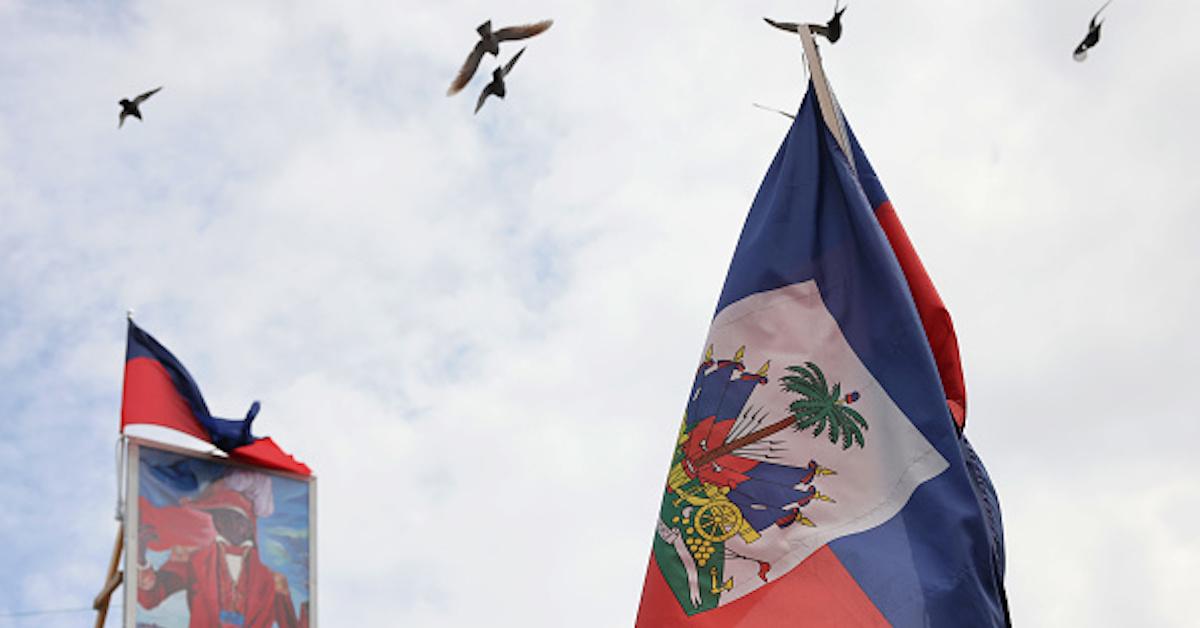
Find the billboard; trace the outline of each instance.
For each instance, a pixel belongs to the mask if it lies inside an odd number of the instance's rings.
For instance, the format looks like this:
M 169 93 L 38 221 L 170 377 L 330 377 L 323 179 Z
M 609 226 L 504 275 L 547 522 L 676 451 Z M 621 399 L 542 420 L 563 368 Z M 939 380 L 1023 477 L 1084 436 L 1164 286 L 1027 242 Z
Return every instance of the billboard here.
M 310 628 L 315 625 L 315 479 L 237 464 L 223 458 L 195 453 L 138 439 L 130 439 L 127 469 L 125 627 L 130 628 Z

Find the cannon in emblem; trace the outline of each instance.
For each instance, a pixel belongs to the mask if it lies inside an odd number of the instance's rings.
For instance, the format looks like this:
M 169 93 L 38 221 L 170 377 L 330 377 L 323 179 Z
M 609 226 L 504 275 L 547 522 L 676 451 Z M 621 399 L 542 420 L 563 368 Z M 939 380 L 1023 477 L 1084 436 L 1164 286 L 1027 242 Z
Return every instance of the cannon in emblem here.
M 735 535 L 740 535 L 745 542 L 752 543 L 760 537 L 759 533 L 746 521 L 738 507 L 726 497 L 729 487 L 720 487 L 688 477 L 681 464 L 676 463 L 673 467 L 668 478 L 669 487 L 678 495 L 676 502 L 677 506 L 685 502 L 698 509 L 694 513 L 693 526 L 697 534 L 706 540 L 714 543 L 726 541 Z

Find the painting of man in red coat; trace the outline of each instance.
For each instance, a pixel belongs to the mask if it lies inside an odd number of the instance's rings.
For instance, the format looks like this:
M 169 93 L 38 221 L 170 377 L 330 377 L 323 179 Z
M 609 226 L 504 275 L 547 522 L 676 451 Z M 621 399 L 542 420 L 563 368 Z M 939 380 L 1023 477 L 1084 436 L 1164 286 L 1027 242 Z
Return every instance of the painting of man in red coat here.
M 139 536 L 136 586 L 139 611 L 155 609 L 173 596 L 175 607 L 180 606 L 178 593 L 186 598 L 186 627 L 191 628 L 307 628 L 307 603 L 303 604 L 298 618 L 287 576 L 265 565 L 258 537 L 259 520 L 273 515 L 275 508 L 272 478 L 266 474 L 238 469 L 208 480 L 192 466 L 157 469 L 158 476 L 167 477 L 166 485 L 193 482 L 199 487 L 194 497 L 182 497 L 174 504 L 157 506 L 144 495 L 139 497 Z M 147 558 L 147 549 L 157 550 L 157 568 Z M 162 619 L 144 622 L 139 614 L 138 625 L 166 625 Z M 177 612 L 173 612 L 169 624 L 185 621 Z M 278 556 L 283 546 L 273 545 Z

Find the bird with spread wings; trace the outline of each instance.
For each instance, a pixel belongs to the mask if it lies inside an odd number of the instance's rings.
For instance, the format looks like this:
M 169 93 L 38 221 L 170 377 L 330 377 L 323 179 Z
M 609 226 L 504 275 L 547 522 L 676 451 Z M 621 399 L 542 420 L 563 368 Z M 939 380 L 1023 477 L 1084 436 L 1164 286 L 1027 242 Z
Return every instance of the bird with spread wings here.
M 835 3 L 835 12 L 831 19 L 824 25 L 816 24 L 808 25 L 812 33 L 823 36 L 832 44 L 837 42 L 843 33 L 842 16 L 848 7 L 840 7 Z M 780 22 L 767 18 L 763 18 L 767 23 L 776 28 L 786 31 L 796 33 L 801 25 L 798 23 L 784 22 Z
M 482 24 L 476 29 L 480 38 L 470 53 L 447 91 L 447 95 L 451 96 L 462 90 L 472 79 L 485 53 L 498 56 L 500 42 L 526 39 L 544 32 L 553 25 L 553 21 L 549 19 L 530 24 L 506 27 L 493 31 L 490 20 Z
M 1112 1 L 1108 0 L 1096 13 L 1089 23 L 1088 32 L 1083 40 L 1078 44 L 1073 53 L 1073 58 L 1077 61 L 1083 62 L 1087 57 L 1087 51 L 1098 43 L 1100 39 L 1102 20 L 1098 20 L 1100 14 Z
M 133 100 L 125 99 L 120 100 L 118 104 L 122 107 L 119 117 L 119 123 L 118 128 L 122 127 L 125 119 L 129 116 L 133 116 L 142 121 L 142 118 L 139 108 L 140 104 L 162 89 L 162 86 L 146 92 L 134 98 Z
M 525 48 L 521 48 L 504 66 L 496 68 L 493 72 L 493 79 L 484 88 L 479 96 L 475 110 L 475 114 L 481 109 L 485 101 L 490 94 L 502 99 L 506 96 L 506 90 L 505 77 L 509 74 L 516 63 L 525 50 Z

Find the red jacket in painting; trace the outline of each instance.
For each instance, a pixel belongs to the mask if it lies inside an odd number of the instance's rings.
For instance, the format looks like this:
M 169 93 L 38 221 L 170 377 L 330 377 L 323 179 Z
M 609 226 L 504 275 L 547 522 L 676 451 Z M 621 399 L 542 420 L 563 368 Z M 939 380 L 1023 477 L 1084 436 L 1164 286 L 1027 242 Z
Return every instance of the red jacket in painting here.
M 255 547 L 235 548 L 218 541 L 192 551 L 181 547 L 173 548 L 169 559 L 152 577 L 139 578 L 138 603 L 145 608 L 152 608 L 177 591 L 186 590 L 190 615 L 189 628 L 296 628 L 298 624 L 286 579 L 272 571 L 261 562 Z M 243 552 L 243 562 L 238 578 L 234 581 L 227 566 L 226 554 Z

